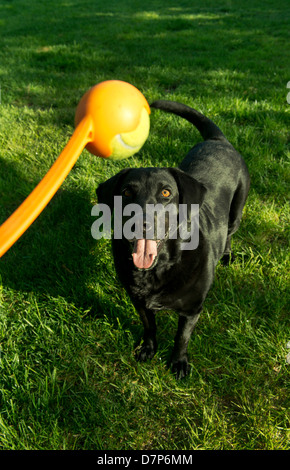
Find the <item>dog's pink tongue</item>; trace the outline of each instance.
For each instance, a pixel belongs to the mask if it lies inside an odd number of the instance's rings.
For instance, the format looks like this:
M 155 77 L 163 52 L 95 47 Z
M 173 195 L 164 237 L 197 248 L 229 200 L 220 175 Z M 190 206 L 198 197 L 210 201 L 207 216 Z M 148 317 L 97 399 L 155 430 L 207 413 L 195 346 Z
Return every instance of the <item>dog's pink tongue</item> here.
M 153 240 L 141 239 L 136 240 L 133 252 L 133 261 L 136 267 L 140 269 L 146 269 L 150 268 L 154 260 L 157 255 L 157 242 Z

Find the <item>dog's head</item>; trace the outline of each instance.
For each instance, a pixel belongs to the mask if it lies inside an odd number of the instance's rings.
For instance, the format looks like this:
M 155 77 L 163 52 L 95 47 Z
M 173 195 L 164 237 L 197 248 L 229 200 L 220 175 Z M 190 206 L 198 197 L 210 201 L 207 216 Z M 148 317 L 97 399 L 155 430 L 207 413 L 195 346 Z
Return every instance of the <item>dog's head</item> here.
M 186 205 L 189 215 L 192 204 L 202 205 L 205 192 L 204 186 L 188 174 L 177 168 L 140 168 L 138 169 L 125 169 L 100 185 L 97 189 L 98 202 L 109 206 L 112 212 L 117 208 L 113 206 L 119 195 L 118 202 L 118 209 L 122 209 L 122 214 L 116 214 L 121 221 L 123 229 L 122 238 L 132 246 L 133 263 L 137 269 L 151 269 L 156 265 L 159 253 L 161 252 L 166 241 L 169 237 L 176 238 L 178 229 L 177 218 L 181 204 Z

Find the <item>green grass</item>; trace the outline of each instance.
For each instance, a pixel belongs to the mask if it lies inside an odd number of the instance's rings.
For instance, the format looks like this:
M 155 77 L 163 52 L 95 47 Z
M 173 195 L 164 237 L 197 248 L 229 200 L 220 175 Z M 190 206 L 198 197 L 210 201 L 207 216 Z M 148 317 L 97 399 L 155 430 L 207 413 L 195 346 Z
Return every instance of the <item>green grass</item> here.
M 289 315 L 289 165 L 287 149 L 289 126 L 289 106 L 286 99 L 289 73 L 289 6 L 286 0 L 243 1 L 184 0 L 169 2 L 164 0 L 56 1 L 47 2 L 16 0 L 0 4 L 0 78 L 1 94 L 0 117 L 0 224 L 4 221 L 31 191 L 53 163 L 72 133 L 75 108 L 83 93 L 94 84 L 107 79 L 121 79 L 136 85 L 150 102 L 157 98 L 177 100 L 193 106 L 213 118 L 246 160 L 251 174 L 252 186 L 241 227 L 233 240 L 238 259 L 228 268 L 218 266 L 215 280 L 189 348 L 192 367 L 190 377 L 177 383 L 166 365 L 173 344 L 177 314 L 163 311 L 157 317 L 159 346 L 157 356 L 147 364 L 136 363 L 133 354 L 134 345 L 142 332 L 141 322 L 115 275 L 109 240 L 92 240 L 90 229 L 92 224 L 91 209 L 96 202 L 95 190 L 98 184 L 127 166 L 175 166 L 200 136 L 187 122 L 160 112 L 152 112 L 150 137 L 140 153 L 129 160 L 116 163 L 93 157 L 85 150 L 59 191 L 37 220 L 0 261 L 0 449 L 264 449 L 289 449 L 289 368 L 286 344 L 290 340 Z

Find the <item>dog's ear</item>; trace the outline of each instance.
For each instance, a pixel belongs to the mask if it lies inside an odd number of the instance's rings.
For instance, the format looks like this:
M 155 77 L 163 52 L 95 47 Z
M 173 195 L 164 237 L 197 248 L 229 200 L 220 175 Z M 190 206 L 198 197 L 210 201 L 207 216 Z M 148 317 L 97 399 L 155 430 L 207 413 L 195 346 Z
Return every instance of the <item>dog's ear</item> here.
M 130 171 L 130 167 L 122 170 L 117 174 L 112 177 L 103 183 L 99 185 L 96 191 L 99 203 L 107 204 L 110 208 L 112 212 L 113 209 L 114 201 L 114 195 L 118 195 L 118 191 L 121 185 L 121 183 L 126 174 Z
M 169 170 L 174 177 L 176 181 L 178 187 L 179 193 L 179 204 L 187 204 L 189 208 L 191 204 L 197 204 L 202 205 L 206 191 L 206 188 L 199 182 L 194 178 L 188 174 L 181 170 L 177 168 L 169 168 Z

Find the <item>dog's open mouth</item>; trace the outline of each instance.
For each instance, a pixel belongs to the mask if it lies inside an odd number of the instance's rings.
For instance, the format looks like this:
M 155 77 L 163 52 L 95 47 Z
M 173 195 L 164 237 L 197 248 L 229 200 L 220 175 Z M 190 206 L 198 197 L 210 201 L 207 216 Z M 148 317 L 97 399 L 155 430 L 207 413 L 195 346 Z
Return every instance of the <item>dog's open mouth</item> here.
M 152 268 L 155 264 L 157 260 L 158 252 L 159 244 L 160 246 L 162 240 L 138 239 L 134 243 L 133 253 L 132 253 L 134 265 L 139 269 L 148 269 Z

